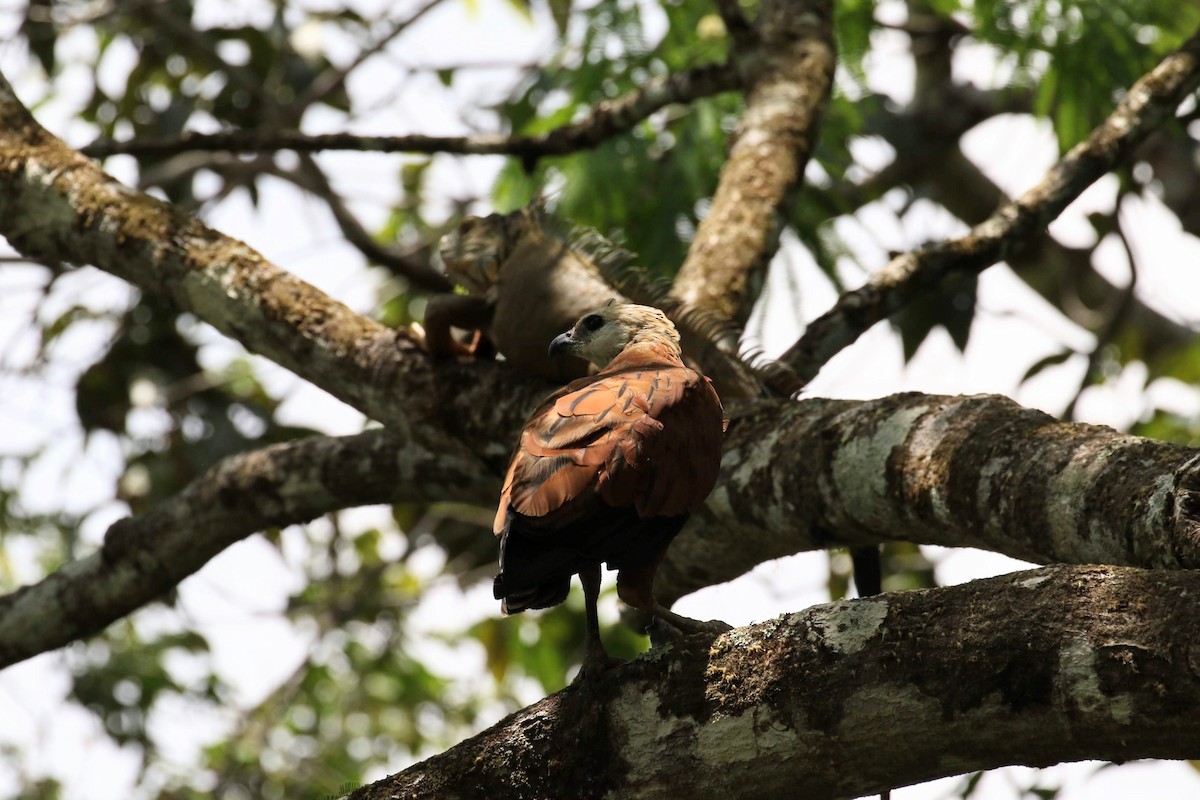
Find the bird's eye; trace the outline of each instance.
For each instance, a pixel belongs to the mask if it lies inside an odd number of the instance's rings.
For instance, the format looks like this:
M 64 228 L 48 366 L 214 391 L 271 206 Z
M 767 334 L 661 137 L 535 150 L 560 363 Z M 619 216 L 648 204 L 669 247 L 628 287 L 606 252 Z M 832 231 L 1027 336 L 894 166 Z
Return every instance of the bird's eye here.
M 596 314 L 592 314 L 585 317 L 582 321 L 582 327 L 588 331 L 595 331 L 602 327 L 604 323 L 604 319 L 600 316 Z

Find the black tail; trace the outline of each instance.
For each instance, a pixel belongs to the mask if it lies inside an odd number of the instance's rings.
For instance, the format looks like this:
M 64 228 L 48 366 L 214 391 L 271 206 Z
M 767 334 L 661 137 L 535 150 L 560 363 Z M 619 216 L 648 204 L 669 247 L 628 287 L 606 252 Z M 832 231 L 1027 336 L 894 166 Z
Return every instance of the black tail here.
M 856 547 L 850 549 L 853 567 L 853 578 L 859 597 L 865 597 L 880 594 L 882 590 L 882 560 L 879 546 L 870 546 Z
M 637 567 L 657 559 L 670 541 L 682 527 L 688 516 L 639 518 L 632 509 L 611 509 L 609 513 L 596 515 L 560 531 L 548 531 L 527 527 L 520 516 L 514 514 L 500 542 L 500 573 L 494 581 L 493 591 L 496 598 L 504 600 L 503 611 L 512 614 L 526 609 L 547 608 L 563 602 L 569 591 L 571 576 L 590 566 L 605 562 L 610 570 Z
M 532 587 L 510 592 L 506 587 L 505 575 L 502 573 L 495 578 L 493 588 L 494 598 L 502 600 L 502 611 L 506 614 L 514 614 L 525 610 L 551 607 L 562 603 L 567 597 L 570 587 L 570 575 L 538 584 Z
M 500 572 L 494 580 L 493 593 L 495 598 L 503 600 L 502 610 L 508 615 L 528 609 L 546 608 L 562 603 L 568 596 L 571 576 L 584 566 L 578 552 L 548 544 L 542 539 L 536 539 L 511 526 L 500 539 Z

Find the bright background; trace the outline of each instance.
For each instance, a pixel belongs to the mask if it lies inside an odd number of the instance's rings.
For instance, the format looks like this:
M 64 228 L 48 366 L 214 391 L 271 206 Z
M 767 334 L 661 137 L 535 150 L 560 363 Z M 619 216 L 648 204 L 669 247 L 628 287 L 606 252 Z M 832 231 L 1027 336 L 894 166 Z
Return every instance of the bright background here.
M 869 399 L 901 390 L 961 394 L 996 392 L 1054 414 L 1064 410 L 1084 374 L 1082 354 L 1022 383 L 1028 365 L 1067 346 L 1086 352 L 1094 341 L 999 265 L 984 272 L 979 285 L 980 310 L 965 354 L 940 330 L 931 335 L 911 362 L 904 364 L 899 338 L 888 325 L 878 325 L 824 368 L 808 394 Z M 372 110 L 348 126 L 358 133 L 469 134 L 457 106 L 504 94 L 516 72 L 500 65 L 537 61 L 554 47 L 553 27 L 545 13 L 524 20 L 500 2 L 446 2 L 418 23 L 420 29 L 355 73 L 348 89 Z M 199 629 L 212 645 L 212 665 L 248 709 L 270 695 L 306 655 L 314 642 L 284 614 L 289 597 L 303 585 L 309 540 L 289 528 L 281 551 L 257 537 L 236 544 L 182 584 L 175 608 L 147 608 L 135 617 L 143 630 Z M 85 440 L 75 421 L 73 386 L 109 333 L 101 321 L 57 347 L 54 369 L 32 380 L 7 370 L 0 378 L 0 454 L 47 450 L 36 471 L 24 477 L 19 490 L 27 508 L 87 510 L 81 547 L 95 548 L 108 525 L 128 510 L 110 494 L 124 463 L 117 440 L 95 435 Z M 90 713 L 67 701 L 69 652 L 48 653 L 0 673 L 0 744 L 20 756 L 0 764 L 0 796 L 13 796 L 19 775 L 52 775 L 65 783 L 65 798 L 93 799 L 155 796 L 152 785 L 134 789 L 138 754 L 113 745 Z M 206 221 L 362 313 L 373 310 L 382 279 L 343 238 L 326 211 L 283 182 L 274 181 L 256 207 L 238 192 L 209 213 Z M 1186 763 L 1147 762 L 1114 768 L 1088 762 L 1039 771 L 1012 767 L 987 773 L 974 797 L 1009 799 L 1037 787 L 1061 786 L 1061 799 L 1178 796 L 1200 794 L 1200 775 Z M 1200 316 L 1200 246 L 1154 201 L 1132 201 L 1123 220 L 1140 263 L 1138 297 L 1179 321 L 1194 323 Z M 703 590 L 679 602 L 681 613 L 743 625 L 828 600 L 828 554 L 818 551 L 770 562 L 729 584 Z M 38 306 L 41 269 L 10 262 L 0 265 L 0 356 L 9 370 L 28 361 L 37 348 L 32 314 L 46 318 L 75 302 L 99 309 L 125 307 L 133 294 L 123 282 L 87 267 L 59 281 L 48 301 Z M 487 674 L 482 647 L 455 637 L 465 626 L 498 613 L 486 585 L 465 592 L 443 580 L 426 591 L 412 620 L 411 648 L 437 671 L 469 690 Z M 800 333 L 795 307 L 809 320 L 826 309 L 836 296 L 799 243 L 786 237 L 750 329 L 769 353 L 779 353 Z M 1050 126 L 1021 117 L 1000 117 L 981 126 L 966 139 L 967 152 L 1011 196 L 1036 183 L 1058 155 Z M 1192 418 L 1200 412 L 1200 396 L 1179 381 L 1158 380 L 1144 390 L 1145 374 L 1135 365 L 1081 396 L 1077 418 L 1125 429 L 1155 405 Z M 839 230 L 867 265 L 882 265 L 888 251 L 963 232 L 962 225 L 932 205 L 909 212 L 900 224 L 884 199 Z M 342 435 L 363 429 L 364 416 L 268 361 L 252 359 L 267 389 L 284 400 L 280 420 Z M 180 701 L 154 710 L 150 728 L 182 771 L 228 731 L 236 714 Z M 398 188 L 380 177 L 379 155 L 332 153 L 320 156 L 368 229 L 382 226 Z M 905 101 L 913 83 L 907 41 L 901 33 L 883 33 L 867 73 L 873 88 Z M 444 182 L 446 215 L 459 191 L 485 196 L 503 158 L 436 158 L 431 186 Z M 927 547 L 940 583 L 951 584 L 1025 567 L 1024 563 L 988 552 Z M 0 68 L 29 104 L 43 96 L 45 79 L 12 40 L 19 14 L 0 5 Z M 1092 209 L 1111 209 L 1118 188 L 1111 176 L 1091 187 L 1050 229 L 1064 243 L 1083 244 L 1096 235 L 1084 217 Z M 35 108 L 40 122 L 78 147 L 92 140 L 95 131 L 75 119 L 77 101 L 68 91 Z M 989 48 L 963 46 L 954 68 L 984 86 L 1005 79 Z M 407 65 L 487 64 L 447 90 L 426 72 L 397 85 L 393 75 Z M 400 534 L 387 508 L 366 508 L 342 514 L 343 526 L 378 526 L 401 549 Z M 202 363 L 216 370 L 244 352 L 210 329 L 203 331 Z M 29 582 L 42 575 L 35 550 L 14 540 L 4 558 L 13 575 Z M 354 49 L 315 26 L 296 45 L 323 49 L 334 62 L 351 56 Z M 893 791 L 896 800 L 953 796 L 963 777 Z M 1129 281 L 1129 268 L 1119 244 L 1103 244 L 1099 264 L 1117 285 Z M 223 20 L 264 13 L 255 3 L 202 3 L 201 13 Z M 304 119 L 310 133 L 347 128 L 341 116 L 317 110 Z M 116 82 L 138 56 L 132 50 L 111 52 L 102 73 Z M 856 154 L 868 164 L 885 165 L 892 153 L 885 144 L 867 141 Z M 411 568 L 435 577 L 442 566 L 435 552 L 422 552 Z M 82 27 L 63 49 L 83 54 L 97 45 Z M 135 181 L 132 159 L 114 158 L 106 167 L 123 180 Z M 152 432 L 158 422 L 151 385 L 143 424 Z M 200 668 L 184 659 L 170 667 L 182 677 Z M 611 621 L 618 613 L 611 593 L 601 611 Z M 530 680 L 523 701 L 537 700 L 540 688 Z M 537 618 L 529 615 L 508 624 L 534 626 Z M 847 283 L 861 283 L 866 274 L 846 274 Z M 364 14 L 386 4 L 362 2 Z M 880 16 L 901 11 L 885 4 Z M 506 710 L 497 703 L 492 722 Z

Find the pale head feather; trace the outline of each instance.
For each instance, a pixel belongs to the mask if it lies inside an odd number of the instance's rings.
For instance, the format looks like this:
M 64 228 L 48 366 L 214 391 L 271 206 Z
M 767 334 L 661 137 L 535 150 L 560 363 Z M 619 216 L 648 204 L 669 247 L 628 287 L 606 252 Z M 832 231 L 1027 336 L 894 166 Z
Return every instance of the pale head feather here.
M 602 368 L 629 346 L 637 344 L 656 344 L 664 347 L 676 356 L 680 355 L 680 337 L 674 325 L 660 309 L 642 305 L 611 303 L 581 317 L 569 332 L 557 338 L 552 348 L 567 351 Z

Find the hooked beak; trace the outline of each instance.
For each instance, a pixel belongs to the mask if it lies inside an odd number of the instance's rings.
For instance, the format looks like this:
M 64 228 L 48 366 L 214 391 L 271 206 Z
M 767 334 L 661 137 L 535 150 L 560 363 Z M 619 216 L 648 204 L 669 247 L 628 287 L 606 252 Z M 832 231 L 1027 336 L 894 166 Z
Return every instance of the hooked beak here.
M 571 353 L 575 350 L 577 343 L 572 335 L 572 331 L 567 331 L 554 338 L 551 342 L 548 349 L 548 356 L 551 357 L 564 353 Z

